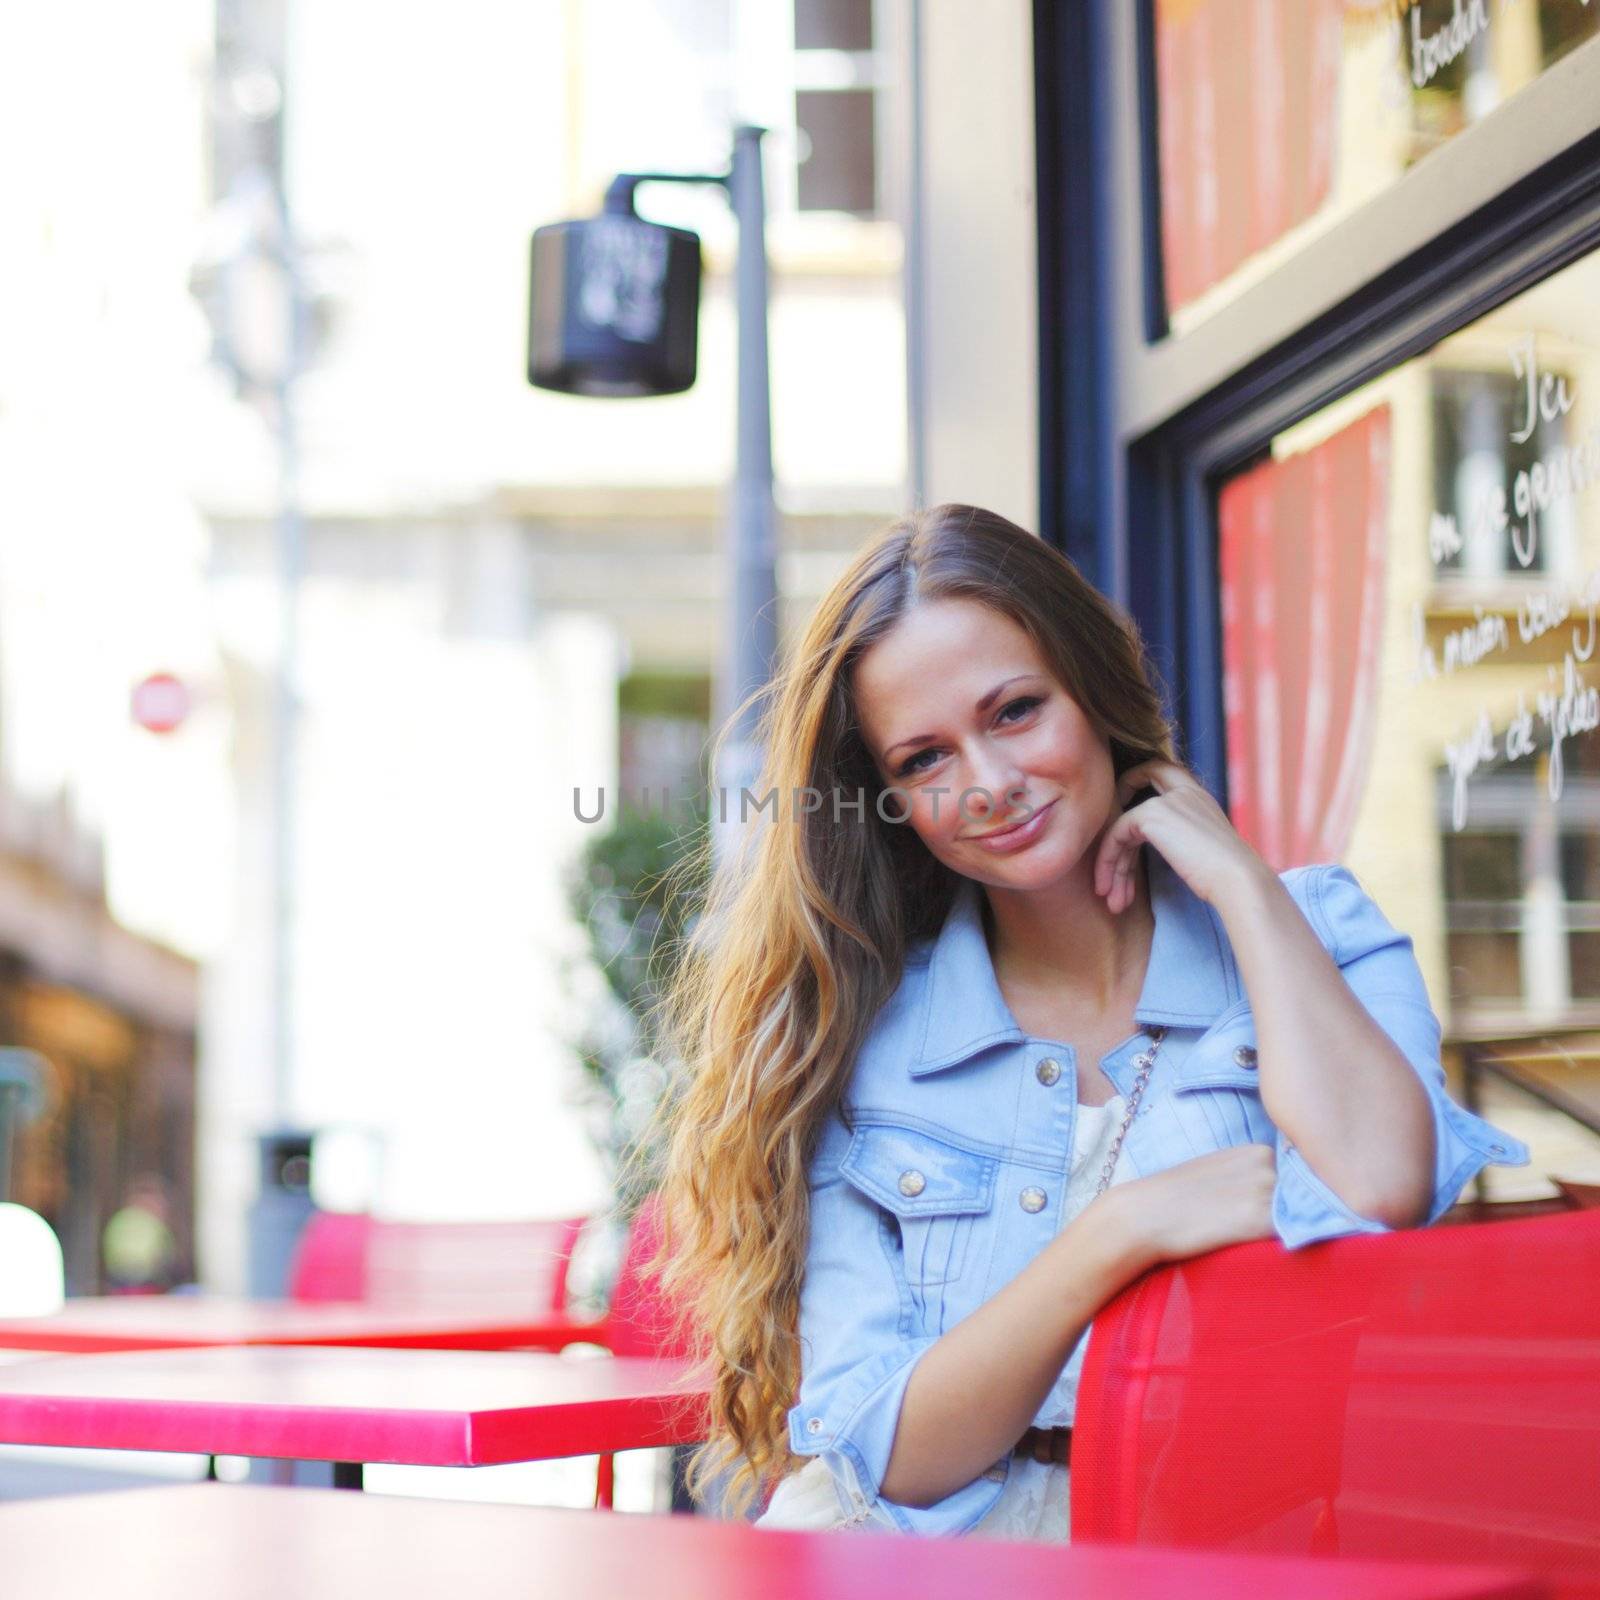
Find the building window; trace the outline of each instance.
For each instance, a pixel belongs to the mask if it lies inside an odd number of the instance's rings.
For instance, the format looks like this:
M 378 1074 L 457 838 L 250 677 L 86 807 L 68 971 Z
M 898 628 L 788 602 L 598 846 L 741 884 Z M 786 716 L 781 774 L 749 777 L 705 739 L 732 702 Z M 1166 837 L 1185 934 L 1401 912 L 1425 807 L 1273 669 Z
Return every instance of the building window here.
M 879 127 L 885 81 L 883 61 L 875 46 L 873 0 L 796 0 L 794 11 L 794 119 L 797 132 L 795 209 L 802 211 L 838 211 L 871 218 L 880 214 L 882 192 Z
M 705 673 L 636 671 L 619 682 L 619 783 L 622 803 L 641 811 L 677 812 L 700 802 L 709 786 L 707 744 L 710 722 L 711 679 Z

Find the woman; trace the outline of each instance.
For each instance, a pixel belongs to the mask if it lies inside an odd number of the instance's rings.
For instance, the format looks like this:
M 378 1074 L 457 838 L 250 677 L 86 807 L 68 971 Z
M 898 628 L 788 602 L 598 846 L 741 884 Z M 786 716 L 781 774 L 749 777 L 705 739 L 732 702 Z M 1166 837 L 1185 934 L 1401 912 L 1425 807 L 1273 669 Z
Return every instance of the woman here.
M 665 1195 L 670 1285 L 686 1300 L 715 1365 L 713 1433 L 695 1480 L 724 1473 L 724 1505 L 738 1510 L 774 1485 L 768 1525 L 867 1523 L 914 1531 L 1066 1537 L 1069 1432 L 1086 1328 L 1099 1307 L 1150 1266 L 1275 1233 L 1287 1244 L 1434 1221 L 1485 1163 L 1526 1161 L 1525 1148 L 1447 1099 L 1438 1030 L 1411 947 L 1342 866 L 1273 872 L 1240 837 L 1197 779 L 1179 763 L 1137 631 L 1054 549 L 994 513 L 950 503 L 904 518 L 863 550 L 822 601 L 769 693 L 757 800 L 777 791 L 739 867 L 721 872 L 666 1003 L 667 1024 L 691 1071 L 672 1109 Z

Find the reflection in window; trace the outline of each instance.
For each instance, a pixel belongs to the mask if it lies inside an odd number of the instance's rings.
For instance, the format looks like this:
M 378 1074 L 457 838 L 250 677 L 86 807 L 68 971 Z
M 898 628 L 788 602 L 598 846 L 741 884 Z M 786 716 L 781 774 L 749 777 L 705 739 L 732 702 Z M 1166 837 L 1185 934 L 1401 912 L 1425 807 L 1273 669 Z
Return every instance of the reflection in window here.
M 1218 572 L 1229 807 L 1238 831 L 1274 867 L 1343 860 L 1413 944 L 1446 1033 L 1513 1034 L 1546 1027 L 1600 1027 L 1600 349 L 1592 335 L 1592 307 L 1600 298 L 1600 255 L 1576 262 L 1423 353 L 1272 438 L 1266 452 L 1218 487 Z
M 1447 897 L 1452 903 L 1517 901 L 1522 893 L 1520 854 L 1517 835 L 1513 832 L 1471 832 L 1453 834 L 1445 841 L 1444 862 Z
M 1171 328 L 1181 333 L 1297 252 L 1311 238 L 1397 181 L 1408 169 L 1467 126 L 1484 118 L 1563 56 L 1600 34 L 1600 7 L 1578 0 L 1201 0 L 1146 0 L 1155 6 L 1156 117 L 1165 300 Z
M 1544 518 L 1541 538 L 1518 551 L 1508 526 L 1498 528 L 1482 509 L 1494 503 L 1495 492 L 1512 509 L 1518 474 L 1530 476 L 1537 463 L 1558 453 L 1567 442 L 1567 414 L 1544 417 L 1536 406 L 1529 420 L 1526 383 L 1510 369 L 1490 371 L 1436 367 L 1431 373 L 1435 515 L 1449 519 L 1450 529 L 1434 531 L 1443 541 L 1438 572 L 1476 579 L 1571 570 L 1574 521 L 1570 504 L 1561 505 Z
M 1509 1018 L 1531 1011 L 1554 1017 L 1568 1014 L 1584 1001 L 1600 1001 L 1600 836 L 1594 825 L 1600 810 L 1600 752 L 1592 742 L 1575 747 L 1559 802 L 1531 790 L 1525 778 L 1503 758 L 1475 781 L 1472 828 L 1455 833 L 1450 826 L 1452 784 L 1447 770 L 1436 773 L 1451 1002 L 1467 1018 Z

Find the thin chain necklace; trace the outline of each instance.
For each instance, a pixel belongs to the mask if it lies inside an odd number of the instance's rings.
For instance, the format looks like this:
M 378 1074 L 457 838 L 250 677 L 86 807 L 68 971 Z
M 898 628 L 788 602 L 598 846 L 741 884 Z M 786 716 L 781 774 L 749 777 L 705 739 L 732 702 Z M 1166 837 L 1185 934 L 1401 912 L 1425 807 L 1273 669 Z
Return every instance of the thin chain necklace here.
M 1122 1122 L 1114 1139 L 1098 1180 L 1095 1194 L 1096 1198 L 1105 1192 L 1109 1186 L 1123 1143 L 1149 1081 L 1156 1058 L 1167 1031 L 1165 1025 L 1154 1025 L 1146 1030 L 1152 1042 L 1133 1059 L 1137 1072 Z

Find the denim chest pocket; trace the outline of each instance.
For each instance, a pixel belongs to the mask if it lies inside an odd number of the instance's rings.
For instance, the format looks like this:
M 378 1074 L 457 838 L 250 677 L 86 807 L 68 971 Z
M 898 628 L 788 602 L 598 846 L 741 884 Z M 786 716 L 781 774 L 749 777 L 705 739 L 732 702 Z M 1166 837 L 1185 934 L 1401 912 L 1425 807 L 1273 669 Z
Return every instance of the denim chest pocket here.
M 992 1210 L 999 1158 L 903 1124 L 859 1120 L 840 1168 L 842 1176 L 894 1218 L 900 1235 L 905 1278 L 913 1291 L 953 1282 L 962 1273 L 976 1219 Z
M 1247 1010 L 1238 1015 L 1222 1019 L 1196 1043 L 1175 1074 L 1172 1090 L 1174 1113 L 1198 1154 L 1252 1142 L 1272 1144 L 1276 1131 L 1261 1102 L 1254 1014 Z

